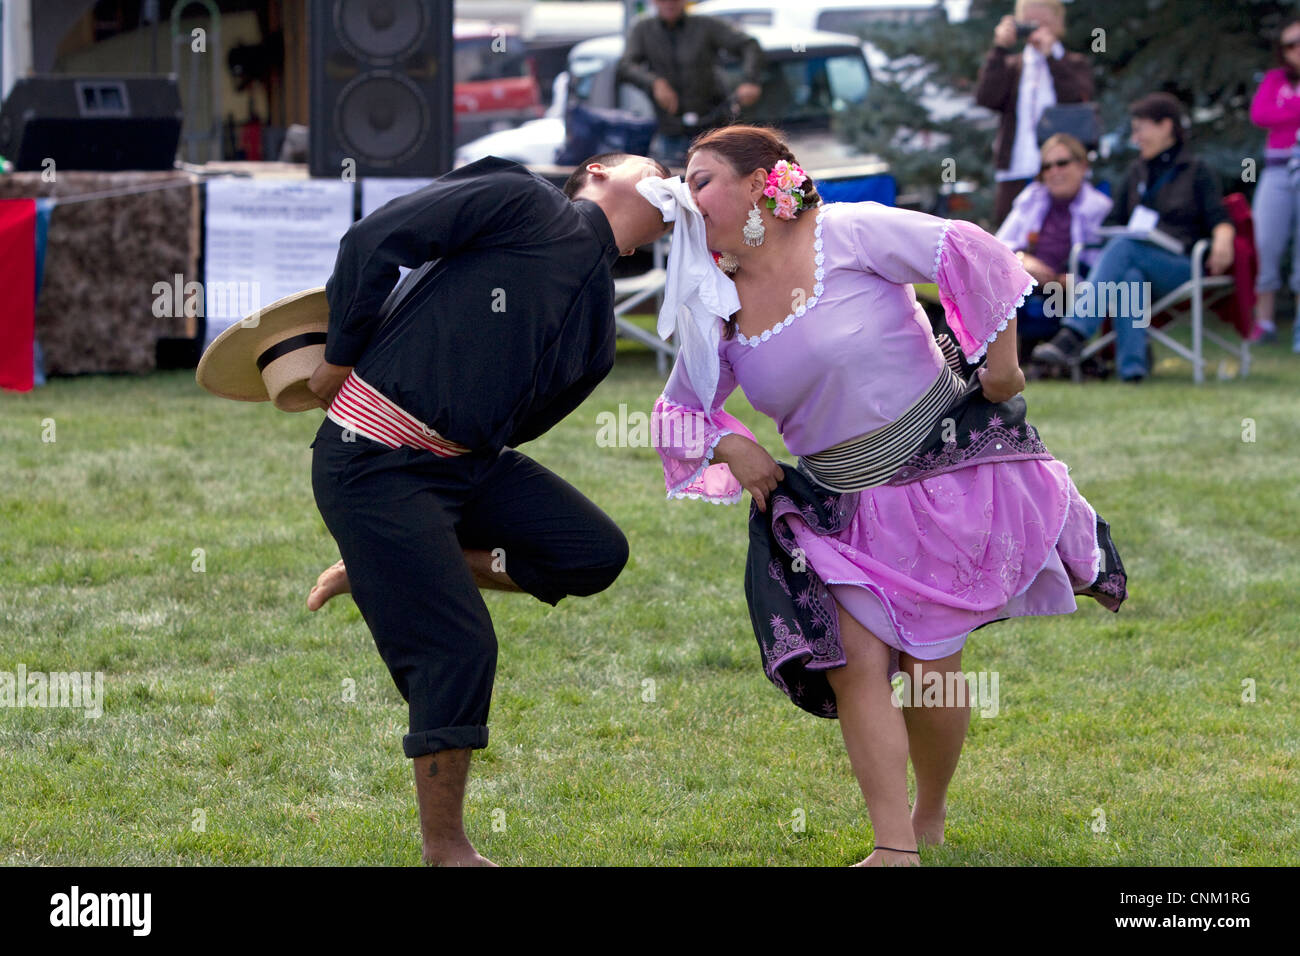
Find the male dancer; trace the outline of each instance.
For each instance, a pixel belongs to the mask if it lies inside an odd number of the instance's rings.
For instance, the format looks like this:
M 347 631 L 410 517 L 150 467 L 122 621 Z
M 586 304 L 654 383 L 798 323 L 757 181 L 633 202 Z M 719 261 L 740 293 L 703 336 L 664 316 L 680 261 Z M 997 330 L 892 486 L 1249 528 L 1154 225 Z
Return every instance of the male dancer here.
M 448 865 L 493 865 L 477 853 L 464 832 L 462 808 L 471 750 L 485 747 L 498 644 L 479 586 L 527 592 L 553 606 L 565 595 L 591 595 L 609 587 L 627 562 L 628 542 L 612 520 L 568 483 L 512 448 L 545 432 L 578 406 L 612 368 L 615 351 L 613 261 L 668 232 L 659 211 L 634 188 L 639 179 L 670 174 L 653 159 L 604 153 L 580 165 L 562 191 L 522 166 L 493 156 L 456 170 L 356 223 L 343 238 L 328 289 L 329 321 L 325 359 L 308 384 L 330 409 L 313 442 L 313 486 L 317 504 L 344 560 L 322 574 L 308 601 L 313 610 L 349 587 L 410 713 L 403 751 L 414 763 L 425 863 Z M 399 266 L 419 267 L 394 290 Z

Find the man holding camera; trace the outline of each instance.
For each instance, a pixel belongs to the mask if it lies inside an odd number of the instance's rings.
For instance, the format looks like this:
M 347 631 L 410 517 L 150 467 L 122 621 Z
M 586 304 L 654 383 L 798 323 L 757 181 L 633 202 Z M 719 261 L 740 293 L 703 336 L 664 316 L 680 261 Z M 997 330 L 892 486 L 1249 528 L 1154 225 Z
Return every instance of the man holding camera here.
M 653 0 L 657 15 L 643 18 L 632 27 L 617 73 L 618 82 L 632 83 L 654 99 L 658 125 L 657 138 L 650 151 L 657 158 L 671 164 L 684 165 L 687 147 L 692 138 L 729 121 L 722 113 L 728 96 L 716 66 L 721 50 L 741 58 L 744 81 L 734 90 L 734 99 L 741 108 L 751 105 L 760 98 L 763 55 L 757 40 L 714 17 L 687 15 L 684 0 Z
M 994 30 L 993 44 L 979 73 L 975 96 L 978 104 L 1002 113 L 995 145 L 995 179 L 997 183 L 994 218 L 998 225 L 1005 219 L 1017 195 L 1039 173 L 1040 159 L 1036 128 L 1045 110 L 1057 104 L 1089 102 L 1093 93 L 1091 63 L 1084 54 L 1065 52 L 1061 42 L 1065 32 L 1065 12 L 1061 0 L 1016 0 L 1015 16 L 1005 15 Z M 1013 52 L 1019 42 L 1025 44 L 1021 53 Z

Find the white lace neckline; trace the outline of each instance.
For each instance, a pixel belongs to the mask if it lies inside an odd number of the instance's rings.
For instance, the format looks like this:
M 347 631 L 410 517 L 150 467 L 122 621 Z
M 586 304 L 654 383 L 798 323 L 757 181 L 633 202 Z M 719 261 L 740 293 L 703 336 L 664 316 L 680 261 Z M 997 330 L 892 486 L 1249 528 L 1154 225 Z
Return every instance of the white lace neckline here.
M 824 291 L 823 279 L 825 274 L 822 232 L 823 228 L 823 217 L 828 207 L 824 202 L 819 204 L 816 223 L 814 247 L 815 281 L 812 297 L 783 320 L 771 328 L 754 337 L 747 337 L 737 329 L 735 338 L 740 343 L 752 348 L 776 335 L 816 305 Z

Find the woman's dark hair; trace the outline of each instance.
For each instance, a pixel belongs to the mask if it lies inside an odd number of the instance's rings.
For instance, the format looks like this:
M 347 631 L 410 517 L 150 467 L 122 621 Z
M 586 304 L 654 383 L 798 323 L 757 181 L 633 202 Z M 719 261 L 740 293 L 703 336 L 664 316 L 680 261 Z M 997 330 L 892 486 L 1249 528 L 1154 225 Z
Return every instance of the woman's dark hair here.
M 1284 71 L 1288 82 L 1295 83 L 1300 80 L 1300 73 L 1288 61 L 1282 43 L 1283 36 L 1288 29 L 1296 25 L 1300 25 L 1300 17 L 1293 17 L 1279 27 L 1274 42 L 1274 50 L 1276 62 Z
M 1184 143 L 1183 112 L 1183 105 L 1174 95 L 1164 92 L 1157 92 L 1146 95 L 1130 105 L 1130 116 L 1156 122 L 1168 119 L 1172 120 L 1172 130 L 1176 145 L 1180 146 Z
M 691 143 L 686 156 L 687 164 L 694 154 L 702 150 L 708 150 L 722 157 L 738 176 L 745 176 L 760 168 L 770 171 L 779 160 L 797 164 L 796 159 L 782 135 L 772 128 L 749 125 L 733 125 L 713 130 L 698 137 Z M 803 194 L 803 205 L 798 215 L 802 215 L 822 201 L 810 175 L 801 187 Z M 735 318 L 727 317 L 724 338 L 733 338 L 737 328 Z

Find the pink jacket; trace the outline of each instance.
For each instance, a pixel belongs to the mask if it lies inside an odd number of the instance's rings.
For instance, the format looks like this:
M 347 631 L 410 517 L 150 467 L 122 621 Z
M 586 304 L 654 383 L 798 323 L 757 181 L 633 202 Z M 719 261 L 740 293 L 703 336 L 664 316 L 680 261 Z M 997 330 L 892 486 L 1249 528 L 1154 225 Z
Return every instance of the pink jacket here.
M 1289 151 L 1296 141 L 1297 130 L 1300 130 L 1300 84 L 1291 84 L 1287 82 L 1284 69 L 1280 67 L 1267 71 L 1251 103 L 1250 116 L 1252 123 L 1268 130 L 1266 148 L 1270 151 Z

